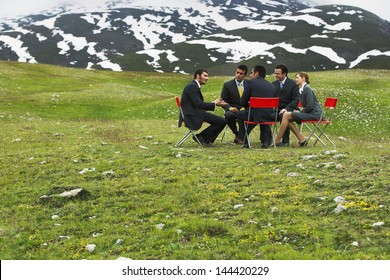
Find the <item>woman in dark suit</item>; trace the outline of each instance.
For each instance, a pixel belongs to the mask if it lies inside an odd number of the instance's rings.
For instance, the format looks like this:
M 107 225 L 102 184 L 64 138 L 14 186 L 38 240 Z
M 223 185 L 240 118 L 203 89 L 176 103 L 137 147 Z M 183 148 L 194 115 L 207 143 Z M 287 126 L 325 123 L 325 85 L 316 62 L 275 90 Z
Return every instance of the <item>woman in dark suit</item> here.
M 308 142 L 300 132 L 295 126 L 293 122 L 299 122 L 303 120 L 319 120 L 323 118 L 323 111 L 313 91 L 309 85 L 309 78 L 308 74 L 303 72 L 299 72 L 296 76 L 296 84 L 298 85 L 301 96 L 301 101 L 303 108 L 301 111 L 289 112 L 284 113 L 280 129 L 275 141 L 275 146 L 282 146 L 281 140 L 284 133 L 287 127 L 295 134 L 299 141 L 299 146 L 302 147 L 307 146 Z

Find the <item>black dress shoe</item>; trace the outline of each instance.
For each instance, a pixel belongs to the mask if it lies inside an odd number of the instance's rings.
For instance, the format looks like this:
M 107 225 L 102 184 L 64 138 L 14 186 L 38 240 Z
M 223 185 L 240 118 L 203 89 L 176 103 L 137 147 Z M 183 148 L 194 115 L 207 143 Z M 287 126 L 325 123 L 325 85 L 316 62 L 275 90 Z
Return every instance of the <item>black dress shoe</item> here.
M 276 145 L 274 146 L 278 147 L 282 147 L 285 145 L 281 142 L 279 142 L 274 144 Z
M 308 145 L 308 141 L 306 139 L 302 142 L 299 142 L 299 147 L 304 147 Z
M 270 146 L 270 144 L 268 143 L 261 143 L 261 148 L 264 149 L 268 149 Z
M 240 138 L 235 138 L 234 141 L 235 144 L 239 144 L 240 145 L 244 144 L 244 141 L 239 139 Z
M 250 148 L 248 143 L 244 143 L 242 146 L 242 148 L 248 148 L 249 149 Z
M 282 142 L 282 146 L 287 146 L 285 147 L 289 146 L 289 142 Z

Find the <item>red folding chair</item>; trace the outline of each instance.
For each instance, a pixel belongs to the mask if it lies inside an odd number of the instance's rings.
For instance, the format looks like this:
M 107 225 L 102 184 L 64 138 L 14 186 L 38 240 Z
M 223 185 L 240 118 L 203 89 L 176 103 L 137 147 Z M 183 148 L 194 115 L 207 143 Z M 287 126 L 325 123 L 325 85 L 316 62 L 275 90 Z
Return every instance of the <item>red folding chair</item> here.
M 267 98 L 251 97 L 249 103 L 249 105 L 248 120 L 244 121 L 245 132 L 245 136 L 248 141 L 248 145 L 250 149 L 250 142 L 248 132 L 248 125 L 272 125 L 273 127 L 272 131 L 273 137 L 273 144 L 275 148 L 275 138 L 277 134 L 277 130 L 278 120 L 277 122 L 278 113 L 279 99 L 278 97 L 272 98 Z M 251 110 L 253 109 L 273 109 L 274 111 L 274 119 L 273 121 L 263 122 L 255 122 L 250 120 L 251 114 Z
M 325 100 L 323 108 L 325 113 L 326 119 L 314 120 L 307 120 L 301 121 L 301 134 L 304 125 L 310 132 L 310 136 L 306 139 L 309 140 L 312 136 L 316 139 L 313 145 L 314 147 L 319 140 L 324 146 L 327 146 L 325 142 L 320 138 L 322 137 L 324 138 L 335 147 L 336 147 L 335 143 L 333 142 L 325 132 L 326 129 L 332 122 L 333 115 L 339 98 L 333 98 L 329 97 Z M 298 107 L 302 107 L 301 101 L 299 102 Z M 312 128 L 308 125 L 313 124 Z
M 196 131 L 191 129 L 186 126 L 185 121 L 183 110 L 182 110 L 180 98 L 177 95 L 175 98 L 177 106 L 178 106 L 182 120 L 182 126 L 184 123 L 184 126 L 188 128 L 189 131 L 175 144 L 175 147 L 179 147 L 180 146 L 192 135 L 193 137 L 199 145 L 202 145 L 195 133 Z M 180 123 L 179 126 L 180 128 Z

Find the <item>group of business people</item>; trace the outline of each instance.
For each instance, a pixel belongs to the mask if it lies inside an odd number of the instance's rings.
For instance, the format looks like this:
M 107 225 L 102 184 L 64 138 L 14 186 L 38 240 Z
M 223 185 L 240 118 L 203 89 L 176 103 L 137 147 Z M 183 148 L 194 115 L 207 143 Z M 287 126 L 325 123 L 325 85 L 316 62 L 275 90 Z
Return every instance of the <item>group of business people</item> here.
M 275 146 L 288 146 L 290 142 L 290 130 L 295 134 L 299 142 L 298 146 L 303 147 L 307 145 L 307 141 L 293 123 L 305 120 L 319 119 L 323 116 L 321 107 L 313 91 L 309 85 L 309 77 L 306 73 L 300 72 L 296 74 L 295 81 L 288 77 L 288 69 L 286 65 L 280 64 L 275 67 L 274 72 L 275 80 L 271 83 L 266 80 L 266 68 L 260 64 L 251 68 L 250 79 L 246 79 L 248 68 L 245 64 L 237 66 L 234 79 L 224 83 L 221 93 L 221 97 L 211 102 L 205 102 L 200 87 L 208 82 L 208 71 L 201 69 L 195 71 L 193 80 L 184 88 L 181 98 L 181 104 L 185 119 L 185 125 L 192 130 L 199 130 L 204 122 L 209 123 L 208 127 L 196 135 L 195 141 L 200 143 L 204 146 L 211 146 L 227 124 L 235 136 L 234 143 L 241 145 L 245 148 L 249 148 L 245 130 L 244 121 L 248 119 L 257 122 L 274 121 L 274 113 L 272 109 L 253 109 L 249 117 L 249 101 L 251 97 L 279 97 L 278 121 L 282 122 L 275 140 Z M 267 148 L 274 144 L 270 125 L 260 125 L 260 140 L 262 148 Z M 217 106 L 225 110 L 224 118 L 213 114 L 208 111 L 214 111 Z M 247 125 L 247 135 L 251 132 L 255 125 Z M 299 112 L 298 107 L 299 100 L 303 107 Z M 179 125 L 183 122 L 180 115 Z

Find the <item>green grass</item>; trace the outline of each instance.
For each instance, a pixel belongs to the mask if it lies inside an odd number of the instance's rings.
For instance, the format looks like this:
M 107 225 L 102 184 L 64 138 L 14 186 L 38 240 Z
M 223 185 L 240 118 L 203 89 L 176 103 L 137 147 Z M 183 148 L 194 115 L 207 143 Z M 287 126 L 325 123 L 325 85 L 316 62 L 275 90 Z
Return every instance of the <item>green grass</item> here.
M 173 145 L 183 136 L 186 130 L 177 128 L 177 109 L 173 97 L 179 94 L 192 77 L 172 74 L 95 71 L 61 68 L 53 66 L 0 62 L 0 145 L 0 259 L 115 259 L 121 256 L 133 259 L 390 259 L 389 194 L 390 190 L 389 169 L 390 154 L 389 143 L 390 71 L 370 70 L 357 70 L 310 73 L 312 85 L 321 101 L 328 95 L 340 98 L 333 125 L 327 130 L 338 148 L 320 146 L 297 149 L 295 137 L 292 147 L 263 150 L 258 148 L 258 128 L 253 135 L 254 149 L 249 150 L 217 141 L 215 148 L 202 148 L 190 139 L 180 149 Z M 56 187 L 83 187 L 92 194 L 85 199 L 54 203 L 42 203 L 39 198 Z M 203 91 L 207 101 L 219 96 L 223 82 L 231 77 L 211 77 Z M 337 196 L 344 196 L 346 210 L 337 214 L 333 211 L 337 205 L 333 200 Z M 97 245 L 95 253 L 88 253 L 84 247 L 92 242 Z M 95 171 L 79 174 L 85 168 L 95 168 Z M 377 222 L 385 222 L 382 227 L 371 226 Z M 123 239 L 122 245 L 115 244 L 118 239 Z M 216 114 L 222 115 L 222 109 L 217 109 Z M 322 165 L 330 162 L 335 162 L 328 167 Z

